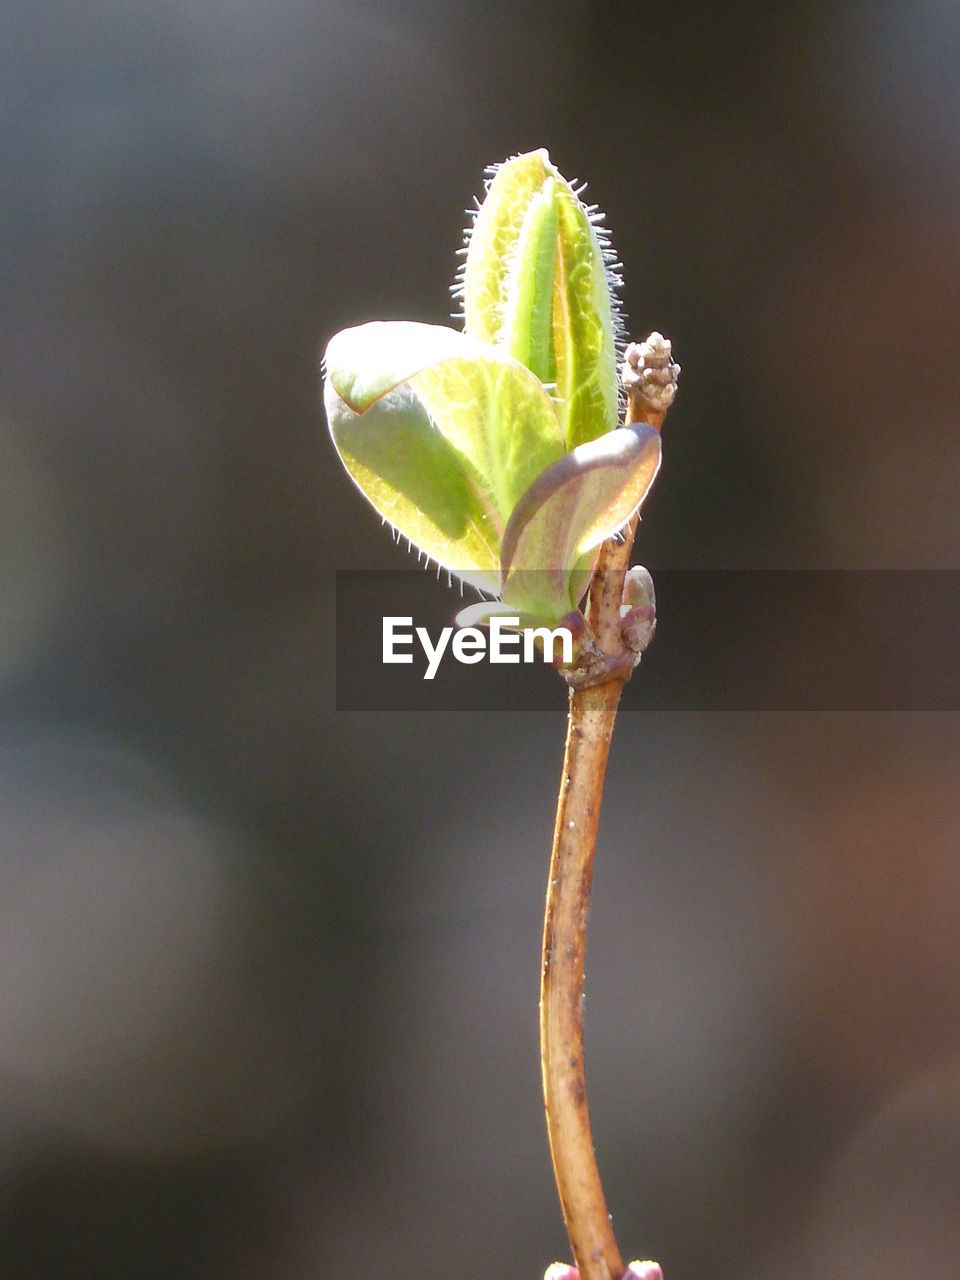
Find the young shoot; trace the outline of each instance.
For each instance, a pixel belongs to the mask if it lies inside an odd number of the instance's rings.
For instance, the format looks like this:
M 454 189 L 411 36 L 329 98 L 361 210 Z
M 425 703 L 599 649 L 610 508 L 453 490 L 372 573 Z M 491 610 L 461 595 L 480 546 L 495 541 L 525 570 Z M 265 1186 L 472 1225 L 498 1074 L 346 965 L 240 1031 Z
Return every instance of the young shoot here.
M 622 1263 L 604 1200 L 590 1131 L 584 1070 L 582 1007 L 586 916 L 607 758 L 620 694 L 656 628 L 653 584 L 646 570 L 628 565 L 640 509 L 661 465 L 661 427 L 675 394 L 679 372 L 668 341 L 656 332 L 643 343 L 625 343 L 617 295 L 619 267 L 596 207 L 587 206 L 541 148 L 489 169 L 485 197 L 465 234 L 464 259 L 453 290 L 462 303 L 463 328 L 399 321 L 364 323 L 334 335 L 324 352 L 324 405 L 333 442 L 351 479 L 388 524 L 426 558 L 487 597 L 459 613 L 460 639 L 447 627 L 436 642 L 407 618 L 384 619 L 384 662 L 412 662 L 416 635 L 432 679 L 448 643 L 461 660 L 474 660 L 486 625 L 497 653 L 509 627 L 532 635 L 561 654 L 555 665 L 569 686 L 567 737 L 548 882 L 541 977 L 541 1058 L 547 1126 L 557 1185 L 575 1265 L 552 1264 L 546 1280 L 662 1280 L 657 1263 Z

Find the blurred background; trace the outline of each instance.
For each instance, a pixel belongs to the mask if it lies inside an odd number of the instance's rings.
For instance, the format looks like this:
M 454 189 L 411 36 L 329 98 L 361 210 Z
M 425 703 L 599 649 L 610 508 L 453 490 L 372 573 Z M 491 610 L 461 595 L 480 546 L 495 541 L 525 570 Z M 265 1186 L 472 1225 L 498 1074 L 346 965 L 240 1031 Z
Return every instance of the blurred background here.
M 340 1276 L 530 1280 L 567 1251 L 549 1166 L 539 1095 L 536 1013 L 542 899 L 565 719 L 561 687 L 555 713 L 336 713 L 334 694 L 334 570 L 410 566 L 339 467 L 318 406 L 318 352 L 337 328 L 377 317 L 445 322 L 463 221 L 488 163 L 539 145 L 604 208 L 624 269 L 629 333 L 667 332 L 685 371 L 637 549 L 650 568 L 960 569 L 960 363 L 960 8 L 944 1 L 651 6 L 583 2 L 99 0 L 42 3 L 0 8 L 0 1278 L 300 1280 Z M 597 864 L 587 975 L 588 1080 L 600 1164 L 624 1253 L 660 1258 L 669 1280 L 956 1278 L 960 1244 L 960 715 L 626 713 L 617 729 Z

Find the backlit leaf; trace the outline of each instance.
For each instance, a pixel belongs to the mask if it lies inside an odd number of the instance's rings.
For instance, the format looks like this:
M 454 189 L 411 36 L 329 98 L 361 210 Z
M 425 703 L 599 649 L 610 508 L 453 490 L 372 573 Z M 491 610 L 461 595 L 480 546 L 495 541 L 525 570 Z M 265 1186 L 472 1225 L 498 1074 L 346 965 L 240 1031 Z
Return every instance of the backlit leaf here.
M 562 429 L 553 403 L 534 374 L 500 350 L 484 346 L 453 330 L 409 323 L 374 323 L 341 332 L 326 349 L 325 406 L 333 440 L 348 472 L 371 503 L 394 528 L 433 560 L 485 591 L 499 591 L 499 546 L 515 504 L 539 474 L 563 455 Z
M 655 478 L 660 462 L 660 433 L 644 423 L 620 428 L 573 450 L 544 471 L 520 499 L 505 530 L 501 552 L 502 600 L 524 613 L 548 620 L 557 620 L 577 605 L 586 587 L 600 544 L 619 530 L 639 508 Z
M 496 170 L 470 233 L 463 279 L 465 331 L 483 341 L 503 345 L 543 381 L 555 388 L 568 449 L 614 429 L 619 418 L 614 298 L 611 291 L 603 248 L 588 210 L 573 189 L 552 164 L 545 149 L 514 157 Z

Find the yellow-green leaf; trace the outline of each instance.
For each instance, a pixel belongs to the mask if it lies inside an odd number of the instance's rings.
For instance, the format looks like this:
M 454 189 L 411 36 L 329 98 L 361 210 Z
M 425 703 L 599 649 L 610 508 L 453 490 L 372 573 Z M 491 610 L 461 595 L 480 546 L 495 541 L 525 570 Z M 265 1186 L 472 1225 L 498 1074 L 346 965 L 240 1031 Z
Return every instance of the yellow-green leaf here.
M 505 347 L 555 390 L 568 449 L 616 428 L 618 414 L 615 302 L 610 287 L 605 256 L 589 210 L 551 162 L 545 149 L 512 158 L 496 170 L 470 233 L 463 278 L 465 330 L 473 337 Z
M 481 345 L 454 330 L 408 323 L 375 323 L 344 331 L 331 340 L 326 353 L 325 406 L 333 441 L 351 477 L 374 507 L 401 534 L 433 560 L 483 590 L 499 591 L 499 545 L 516 502 L 542 471 L 564 455 L 562 432 L 555 406 L 533 373 L 498 349 Z

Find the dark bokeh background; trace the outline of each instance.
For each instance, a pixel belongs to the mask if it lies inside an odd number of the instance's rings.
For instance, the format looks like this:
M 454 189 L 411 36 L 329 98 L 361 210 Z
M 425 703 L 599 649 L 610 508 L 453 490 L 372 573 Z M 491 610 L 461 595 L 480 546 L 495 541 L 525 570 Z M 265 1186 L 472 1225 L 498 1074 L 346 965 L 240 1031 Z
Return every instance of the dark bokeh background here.
M 540 1115 L 535 1019 L 541 900 L 563 728 L 562 690 L 554 714 L 335 713 L 333 570 L 408 565 L 341 471 L 318 409 L 317 351 L 337 328 L 376 317 L 444 321 L 463 217 L 488 162 L 540 145 L 605 208 L 623 264 L 632 334 L 669 333 L 685 371 L 638 550 L 659 568 L 959 568 L 960 10 L 945 2 L 637 5 L 180 0 L 49 3 L 0 9 L 0 1276 L 13 1279 L 304 1280 L 332 1276 L 530 1278 L 566 1252 Z M 960 1243 L 960 749 L 957 714 L 648 714 L 625 715 L 618 729 L 601 837 L 588 961 L 588 1064 L 599 1157 L 624 1250 L 661 1258 L 670 1280 L 956 1278 Z

